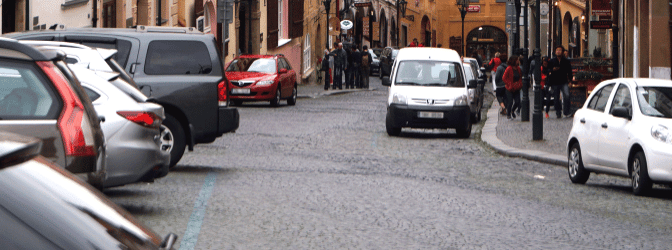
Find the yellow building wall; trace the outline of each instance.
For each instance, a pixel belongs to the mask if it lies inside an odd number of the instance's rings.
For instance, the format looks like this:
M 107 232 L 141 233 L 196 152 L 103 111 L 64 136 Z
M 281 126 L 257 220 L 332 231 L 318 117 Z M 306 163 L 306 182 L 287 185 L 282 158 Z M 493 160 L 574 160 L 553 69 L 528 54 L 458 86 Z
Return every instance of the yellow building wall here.
M 494 0 L 482 0 L 477 3 L 471 3 L 471 5 L 476 5 L 480 6 L 480 12 L 468 12 L 465 17 L 464 24 L 464 40 L 468 36 L 469 32 L 482 26 L 490 26 L 498 28 L 505 32 L 506 8 L 506 3 L 499 3 Z M 436 29 L 442 31 L 437 36 L 438 43 L 442 43 L 444 48 L 448 48 L 450 43 L 450 37 L 462 37 L 462 22 L 461 15 L 455 0 L 448 0 L 439 2 L 437 6 L 439 21 L 439 27 Z M 509 39 L 507 34 L 507 41 Z

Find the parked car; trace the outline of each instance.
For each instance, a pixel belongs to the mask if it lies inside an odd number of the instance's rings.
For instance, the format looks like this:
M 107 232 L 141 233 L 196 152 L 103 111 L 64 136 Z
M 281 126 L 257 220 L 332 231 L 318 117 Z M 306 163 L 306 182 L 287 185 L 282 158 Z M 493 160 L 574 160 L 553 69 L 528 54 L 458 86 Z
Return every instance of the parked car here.
M 480 122 L 481 118 L 481 113 L 483 105 L 484 100 L 483 88 L 485 84 L 485 80 L 478 78 L 478 72 L 471 66 L 474 66 L 470 63 L 465 62 L 463 65 L 467 78 L 466 77 L 467 82 L 472 80 L 476 80 L 478 84 L 478 88 L 468 89 L 469 94 L 471 98 L 471 105 L 469 105 L 471 108 L 471 117 L 472 123 Z
M 136 83 L 139 88 L 151 101 L 164 106 L 166 117 L 162 124 L 165 140 L 172 141 L 171 156 L 171 166 L 177 165 L 187 147 L 192 151 L 194 145 L 201 143 L 210 143 L 227 132 L 235 131 L 239 125 L 239 114 L 236 108 L 228 107 L 228 82 L 223 71 L 223 64 L 218 53 L 215 37 L 210 34 L 204 34 L 193 28 L 181 28 L 138 26 L 134 29 L 82 28 L 65 28 L 61 25 L 57 25 L 55 30 L 32 31 L 4 34 L 4 36 L 22 40 L 64 41 L 83 44 L 92 47 L 114 49 L 118 51 L 114 58 Z
M 652 187 L 652 183 L 672 183 L 672 129 L 672 81 L 652 79 L 628 79 L 622 78 L 605 81 L 596 86 L 582 108 L 574 114 L 573 125 L 567 142 L 568 154 L 568 171 L 570 179 L 573 183 L 585 183 L 592 172 L 603 173 L 631 178 L 634 195 L 646 194 Z
M 383 77 L 383 86 L 390 86 L 389 94 L 387 103 L 386 130 L 389 136 L 396 136 L 400 134 L 402 127 L 421 128 L 452 128 L 456 129 L 458 137 L 466 138 L 470 137 L 472 125 L 471 120 L 472 110 L 478 109 L 469 91 L 478 88 L 478 80 L 467 81 L 467 77 L 460 57 L 454 50 L 435 48 L 404 48 L 399 53 L 392 71 L 392 77 Z
M 399 49 L 395 47 L 388 47 L 384 48 L 379 59 L 379 63 L 380 71 L 379 76 L 381 79 L 385 76 L 391 76 L 392 68 L 398 53 L 399 53 Z
M 242 55 L 230 62 L 226 68 L 226 76 L 229 80 L 230 98 L 235 105 L 240 105 L 245 101 L 270 101 L 271 106 L 278 106 L 282 99 L 286 99 L 288 105 L 295 105 L 297 100 L 298 90 L 297 78 L 296 73 L 283 55 Z
M 372 49 L 370 47 L 370 51 L 371 49 L 378 58 L 379 57 L 380 57 L 383 50 L 382 48 L 372 48 Z
M 119 74 L 103 73 L 97 74 L 91 70 L 74 65 L 72 69 L 90 98 L 97 113 L 105 119 L 101 124 L 107 143 L 107 156 L 106 160 L 107 172 L 107 178 L 103 184 L 104 188 L 124 185 L 142 181 L 148 182 L 168 174 L 170 161 L 170 151 L 162 150 L 162 144 L 160 126 L 165 116 L 163 107 L 157 104 L 149 102 L 138 102 L 107 81 L 117 77 Z
M 134 217 L 111 201 L 99 192 L 59 166 L 39 155 L 43 146 L 39 139 L 0 132 L 0 222 L 0 240 L 3 249 L 171 249 L 177 238 L 176 234 L 169 234 L 162 240 L 155 232 L 143 225 Z
M 81 86 L 64 61 L 65 55 L 57 50 L 48 50 L 40 51 L 11 39 L 0 38 L 0 47 L 3 51 L 0 55 L 0 130 L 36 137 L 44 141 L 41 154 L 48 159 L 57 163 L 73 173 L 83 173 L 88 175 L 88 182 L 101 189 L 106 176 L 105 161 L 105 139 L 99 123 L 99 118 L 90 100 Z
M 370 75 L 377 74 L 375 73 L 380 74 L 380 61 L 378 56 L 374 53 L 372 49 L 369 49 L 368 51 L 372 59 L 372 62 L 370 66 Z
M 482 79 L 485 81 L 487 78 L 487 76 L 485 72 L 485 68 L 483 67 L 479 64 L 477 59 L 469 57 L 465 57 L 464 56 L 463 61 L 470 64 L 473 70 L 474 68 L 477 73 L 477 77 L 478 79 Z

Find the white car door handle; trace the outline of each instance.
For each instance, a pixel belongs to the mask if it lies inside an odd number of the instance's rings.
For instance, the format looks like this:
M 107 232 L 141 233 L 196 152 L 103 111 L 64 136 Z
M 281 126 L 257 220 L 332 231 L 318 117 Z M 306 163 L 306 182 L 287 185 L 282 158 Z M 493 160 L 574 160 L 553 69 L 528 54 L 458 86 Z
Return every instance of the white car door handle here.
M 608 127 L 607 123 L 603 123 L 601 126 L 603 127 L 601 128 L 608 128 Z

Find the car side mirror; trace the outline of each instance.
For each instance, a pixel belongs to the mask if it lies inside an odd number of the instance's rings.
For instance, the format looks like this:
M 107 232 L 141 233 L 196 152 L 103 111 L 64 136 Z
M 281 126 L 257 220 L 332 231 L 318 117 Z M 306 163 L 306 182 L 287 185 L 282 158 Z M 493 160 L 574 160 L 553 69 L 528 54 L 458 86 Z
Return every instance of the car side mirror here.
M 631 117 L 629 109 L 623 107 L 617 107 L 613 109 L 612 114 L 612 115 L 616 117 L 623 118 L 630 120 L 632 119 L 632 115 Z
M 288 70 L 283 68 L 284 69 L 280 69 L 279 72 L 280 74 L 284 74 L 288 72 Z
M 467 87 L 470 88 L 477 88 L 478 86 L 478 81 L 474 79 L 471 80 L 470 79 Z
M 388 76 L 384 76 L 386 77 L 383 77 L 382 81 L 382 85 L 385 86 L 391 86 L 390 78 Z

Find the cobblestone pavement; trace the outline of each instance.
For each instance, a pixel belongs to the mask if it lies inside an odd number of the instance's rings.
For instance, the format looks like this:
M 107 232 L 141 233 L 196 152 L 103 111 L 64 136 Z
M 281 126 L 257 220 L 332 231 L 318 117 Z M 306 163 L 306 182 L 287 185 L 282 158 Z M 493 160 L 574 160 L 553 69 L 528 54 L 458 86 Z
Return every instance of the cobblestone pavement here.
M 386 136 L 384 121 L 387 91 L 375 77 L 370 82 L 376 90 L 300 99 L 295 106 L 270 107 L 267 103 L 252 103 L 240 107 L 241 121 L 238 132 L 225 135 L 211 144 L 197 146 L 193 152 L 189 152 L 169 175 L 151 184 L 139 184 L 110 189 L 106 193 L 113 201 L 127 209 L 141 221 L 162 235 L 172 232 L 180 235 L 175 249 L 513 249 L 668 249 L 672 242 L 671 189 L 657 187 L 650 197 L 632 196 L 627 179 L 593 174 L 586 185 L 571 185 L 564 168 L 495 154 L 478 139 L 482 123 L 475 125 L 471 139 L 457 139 L 451 131 L 425 130 L 404 130 L 399 138 Z

